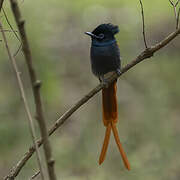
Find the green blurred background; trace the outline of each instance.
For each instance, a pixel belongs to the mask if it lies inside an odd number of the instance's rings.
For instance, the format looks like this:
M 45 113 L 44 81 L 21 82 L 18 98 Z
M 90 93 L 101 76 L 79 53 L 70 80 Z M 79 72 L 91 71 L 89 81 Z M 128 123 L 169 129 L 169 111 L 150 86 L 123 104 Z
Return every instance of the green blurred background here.
M 118 126 L 120 137 L 131 164 L 132 170 L 128 172 L 124 167 L 119 152 L 112 137 L 105 162 L 99 167 L 98 160 L 104 136 L 105 129 L 102 122 L 101 111 L 101 92 L 95 96 L 69 118 L 63 126 L 50 138 L 54 157 L 56 161 L 55 167 L 58 179 L 67 180 L 150 180 L 180 180 L 180 85 L 179 81 L 180 73 L 180 43 L 179 36 L 166 47 L 162 49 L 151 58 L 139 64 L 121 77 L 118 82 L 119 121 Z M 39 78 L 43 81 L 42 91 L 43 106 L 48 126 L 49 128 L 60 115 L 98 84 L 98 80 L 91 74 L 89 57 L 90 39 L 83 32 L 91 31 L 98 25 L 102 23 L 111 23 L 119 25 L 120 33 L 116 36 L 120 46 L 123 66 L 139 54 L 144 48 L 142 36 L 142 25 L 139 1 L 113 0 L 53 0 L 23 1 L 19 0 L 19 4 L 26 22 L 26 26 L 33 56 L 34 63 Z M 23 106 L 13 70 L 2 41 L 0 44 L 0 163 L 0 177 L 5 176 L 27 150 L 32 141 L 29 131 L 27 118 Z M 174 30 L 175 24 L 173 10 L 168 0 L 153 0 L 144 2 L 144 7 L 147 39 L 148 45 L 153 45 L 161 40 Z M 31 110 L 34 115 L 34 104 L 26 65 L 21 51 L 16 58 L 24 83 L 26 92 Z M 35 155 L 27 163 L 16 179 L 20 180 L 29 179 L 38 169 Z M 12 53 L 17 50 L 19 43 L 12 33 L 6 32 Z M 16 28 L 8 0 L 4 4 L 4 8 L 12 25 Z M 1 19 L 5 28 L 9 29 L 2 12 Z M 36 128 L 38 134 L 38 127 L 36 122 Z

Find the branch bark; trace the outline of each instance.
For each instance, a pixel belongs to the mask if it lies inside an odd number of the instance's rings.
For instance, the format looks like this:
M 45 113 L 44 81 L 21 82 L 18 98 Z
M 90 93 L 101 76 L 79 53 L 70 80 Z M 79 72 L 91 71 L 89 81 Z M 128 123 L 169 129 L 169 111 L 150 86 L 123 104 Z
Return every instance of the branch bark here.
M 25 22 L 22 17 L 21 14 L 17 1 L 18 0 L 10 0 L 11 8 L 13 12 L 16 23 L 18 28 L 22 43 L 22 47 L 25 58 L 29 73 L 31 81 L 36 109 L 36 115 L 38 122 L 41 134 L 41 138 L 42 137 L 44 142 L 43 146 L 45 157 L 46 162 L 48 171 L 49 178 L 52 180 L 56 180 L 56 177 L 54 169 L 54 161 L 52 158 L 51 148 L 50 143 L 48 137 L 47 129 L 44 116 L 43 114 L 41 98 L 40 93 L 40 88 L 41 84 L 39 80 L 38 80 L 33 66 L 32 59 L 31 51 L 29 45 L 28 39 L 26 33 L 25 28 L 24 26 Z
M 2 33 L 2 35 L 5 45 L 9 58 L 13 66 L 14 71 L 16 76 L 19 88 L 24 105 L 25 109 L 28 119 L 30 129 L 30 133 L 32 137 L 33 142 L 35 149 L 37 157 L 37 160 L 39 167 L 42 180 L 44 180 L 44 174 L 42 164 L 41 158 L 37 143 L 36 142 L 36 137 L 34 124 L 32 116 L 30 112 L 29 105 L 28 107 L 27 99 L 25 93 L 23 84 L 18 67 L 16 63 L 16 61 L 12 54 L 8 45 L 7 39 L 3 28 L 1 22 L 0 23 L 0 29 Z
M 139 0 L 141 8 L 142 22 L 143 29 L 142 27 L 143 31 L 142 29 L 143 33 L 143 38 L 145 46 L 145 48 L 148 48 L 146 38 L 145 29 L 145 25 L 144 14 L 144 10 L 143 5 L 141 0 Z
M 169 0 L 169 1 L 173 8 L 175 18 L 176 24 L 176 29 L 180 28 L 179 27 L 179 16 L 180 8 L 178 9 L 178 13 L 177 11 L 177 7 L 180 1 L 180 0 L 178 0 L 175 2 L 174 2 L 171 0 Z
M 16 51 L 13 56 L 16 57 L 16 56 L 21 49 L 22 45 L 21 41 L 17 33 L 17 31 L 15 31 L 11 24 L 7 15 L 3 7 L 2 6 L 2 10 L 7 23 L 14 34 L 17 39 L 20 43 L 20 45 Z
M 180 7 L 179 7 L 177 15 L 176 28 L 179 28 L 179 21 L 180 11 Z
M 121 70 L 121 74 L 118 76 L 120 76 L 125 73 L 136 65 L 144 60 L 153 56 L 153 54 L 161 49 L 169 43 L 176 37 L 180 34 L 180 28 L 179 28 L 164 39 L 155 45 L 148 48 L 141 52 L 137 57 L 124 67 Z M 76 103 L 68 110 L 58 119 L 56 121 L 52 127 L 50 128 L 48 132 L 49 136 L 53 134 L 58 128 L 62 126 L 67 119 L 84 104 L 91 98 L 96 94 L 103 88 L 103 84 L 99 84 Z M 29 149 L 14 167 L 11 169 L 9 174 L 3 179 L 6 180 L 9 178 L 7 177 L 15 177 L 18 175 L 22 168 L 31 157 L 33 154 L 35 150 L 35 149 L 32 145 Z M 115 74 L 111 76 L 107 81 L 109 83 L 113 82 L 116 78 L 118 78 L 117 74 Z M 44 143 L 42 138 L 37 141 L 38 145 L 39 146 L 40 146 Z
M 3 5 L 4 0 L 0 0 L 0 13 Z

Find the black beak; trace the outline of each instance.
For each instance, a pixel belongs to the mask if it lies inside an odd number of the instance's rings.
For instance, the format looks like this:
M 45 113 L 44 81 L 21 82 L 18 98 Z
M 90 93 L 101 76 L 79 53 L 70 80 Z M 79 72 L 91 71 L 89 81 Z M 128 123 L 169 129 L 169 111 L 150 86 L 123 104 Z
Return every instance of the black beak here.
M 97 36 L 94 34 L 90 32 L 85 32 L 85 34 L 93 38 L 99 39 L 99 36 Z

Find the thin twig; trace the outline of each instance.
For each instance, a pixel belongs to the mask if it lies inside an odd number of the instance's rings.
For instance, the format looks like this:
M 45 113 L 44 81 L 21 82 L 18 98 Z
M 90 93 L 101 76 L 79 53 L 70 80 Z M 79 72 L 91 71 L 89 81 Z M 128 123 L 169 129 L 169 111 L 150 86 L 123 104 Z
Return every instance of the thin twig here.
M 15 58 L 17 56 L 22 47 L 22 43 L 21 43 L 13 55 Z
M 0 13 L 3 5 L 4 0 L 0 0 Z
M 176 24 L 176 29 L 180 28 L 179 27 L 179 13 L 180 9 L 179 9 L 177 14 L 177 5 L 179 4 L 180 0 L 176 0 L 178 1 L 175 3 L 171 0 L 169 0 L 169 1 L 173 8 L 175 18 Z
M 6 21 L 11 29 L 12 31 L 12 33 L 13 31 L 16 38 L 17 38 L 20 43 L 19 47 L 18 48 L 14 54 L 13 56 L 16 57 L 16 56 L 19 52 L 21 50 L 22 44 L 22 43 L 17 33 L 16 32 L 18 31 L 15 31 L 11 24 L 7 15 L 4 9 L 5 8 L 2 8 L 4 16 L 6 20 Z
M 2 31 L 7 32 L 14 32 L 11 30 L 5 29 Z M 1 30 L 0 32 L 2 32 Z M 16 30 L 15 32 L 17 32 Z
M 161 49 L 169 43 L 176 37 L 180 34 L 180 27 L 179 29 L 172 33 L 160 42 L 155 45 L 150 47 L 139 54 L 137 57 L 124 67 L 122 68 L 120 76 L 125 73 L 136 65 L 141 62 L 145 59 L 152 57 L 154 53 Z M 68 110 L 58 119 L 56 121 L 53 125 L 49 130 L 48 132 L 49 136 L 53 134 L 58 128 L 62 126 L 67 119 L 84 104 L 91 98 L 100 91 L 103 87 L 103 86 L 104 85 L 100 84 L 93 89 L 76 103 Z M 11 169 L 9 174 L 4 178 L 4 180 L 8 180 L 9 177 L 15 177 L 18 175 L 22 168 L 30 158 L 34 152 L 34 148 L 32 145 L 29 149 L 23 156 L 15 166 Z M 117 78 L 118 78 L 116 74 L 112 76 L 111 76 L 107 83 L 111 83 L 113 81 Z M 39 139 L 37 142 L 39 147 L 44 143 L 42 139 Z
M 177 16 L 177 13 L 176 8 L 177 7 L 173 6 L 174 14 L 176 22 L 176 29 L 178 29 L 178 23 L 177 18 L 178 20 Z
M 177 6 L 180 1 L 180 0 L 177 0 L 176 4 L 175 2 L 175 8 Z
M 143 27 L 143 37 L 144 43 L 146 48 L 148 48 L 146 40 L 145 30 L 145 26 L 144 13 L 143 5 L 141 0 L 139 0 L 141 7 L 142 23 Z
M 33 66 L 32 59 L 31 51 L 29 45 L 28 39 L 26 33 L 24 23 L 25 25 L 25 22 L 22 17 L 21 14 L 17 1 L 18 0 L 10 0 L 11 8 L 13 12 L 16 23 L 17 24 L 21 39 L 22 43 L 23 51 L 27 65 L 29 72 L 30 77 L 31 79 L 31 83 L 33 91 L 34 99 L 36 107 L 36 115 L 40 130 L 41 134 L 42 139 L 43 137 L 44 143 L 43 148 L 44 150 L 45 158 L 47 166 L 49 179 L 52 180 L 56 180 L 56 177 L 54 167 L 54 162 L 56 162 L 52 159 L 52 155 L 50 143 L 48 138 L 48 134 L 44 116 L 43 114 L 41 97 L 40 92 L 40 88 L 41 84 L 39 80 L 38 80 Z
M 12 54 L 11 55 L 10 49 L 8 45 L 8 44 L 5 33 L 4 34 L 3 28 L 1 22 L 0 23 L 0 29 L 2 33 L 2 35 L 5 45 L 9 58 L 13 66 L 13 68 L 15 72 L 19 88 L 22 100 L 23 100 L 24 105 L 25 109 L 28 119 L 30 130 L 30 131 L 32 138 L 36 153 L 37 157 L 38 164 L 40 169 L 42 179 L 44 180 L 44 175 L 42 169 L 42 164 L 40 154 L 37 143 L 36 142 L 36 137 L 34 124 L 27 101 L 27 99 L 25 93 L 23 84 L 18 67 L 16 63 L 16 61 Z
M 3 7 L 2 6 L 2 11 L 6 20 L 7 24 L 8 24 L 12 31 L 12 33 L 13 31 L 16 38 L 17 38 L 20 43 L 21 41 L 17 33 L 16 32 L 18 31 L 15 31 L 11 24 L 7 15 Z
M 2 10 L 4 0 L 0 0 L 0 11 L 1 13 L 1 8 Z M 1 42 L 2 42 L 1 38 L 0 41 Z
M 173 1 L 169 0 L 170 3 L 173 7 L 174 5 Z
M 177 17 L 177 23 L 176 28 L 179 28 L 179 20 L 180 12 L 180 8 L 179 6 Z
M 40 171 L 36 172 L 29 180 L 32 180 L 37 177 L 40 173 Z

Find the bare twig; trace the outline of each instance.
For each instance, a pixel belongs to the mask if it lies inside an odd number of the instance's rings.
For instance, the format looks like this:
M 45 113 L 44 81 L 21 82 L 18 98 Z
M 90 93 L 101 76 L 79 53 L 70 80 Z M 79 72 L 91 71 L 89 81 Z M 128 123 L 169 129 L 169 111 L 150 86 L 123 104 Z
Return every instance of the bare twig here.
M 18 48 L 14 54 L 13 56 L 16 57 L 16 56 L 19 52 L 21 50 L 22 44 L 20 39 L 17 33 L 16 32 L 18 31 L 15 31 L 10 22 L 4 9 L 5 8 L 2 8 L 4 16 L 6 20 L 6 21 L 11 29 L 15 36 L 18 40 L 20 43 L 19 47 Z
M 40 173 L 40 171 L 36 172 L 29 180 L 32 180 L 36 178 Z
M 170 3 L 173 7 L 174 5 L 173 1 L 169 0 Z
M 137 64 L 148 58 L 152 57 L 155 52 L 156 52 L 165 46 L 169 43 L 176 37 L 180 34 L 180 27 L 179 29 L 172 33 L 160 42 L 155 45 L 150 47 L 146 49 L 137 56 L 137 57 L 124 67 L 122 68 L 120 76 L 125 73 L 132 68 Z M 63 125 L 66 120 L 76 111 L 91 98 L 100 91 L 103 87 L 103 86 L 104 85 L 100 84 L 93 89 L 76 103 L 68 110 L 58 119 L 56 121 L 53 126 L 52 126 L 48 132 L 49 136 L 53 134 L 59 127 Z M 16 177 L 28 160 L 31 157 L 35 150 L 33 146 L 32 145 L 29 149 L 19 161 L 11 170 L 9 174 L 9 175 L 4 178 L 6 180 L 9 178 L 7 177 Z M 118 78 L 116 74 L 114 75 L 113 75 L 109 78 L 108 83 L 110 83 L 113 81 L 117 78 Z M 40 146 L 44 143 L 42 139 L 37 140 L 38 146 Z
M 3 5 L 4 0 L 0 0 L 0 13 Z
M 177 6 L 180 1 L 180 0 L 178 0 L 175 2 L 174 2 L 171 0 L 169 0 L 170 4 L 175 7 Z
M 178 20 L 176 8 L 177 7 L 173 6 L 174 13 L 176 22 L 176 30 L 178 27 L 178 23 L 177 18 Z
M 13 55 L 15 58 L 17 56 L 22 47 L 22 43 L 21 43 Z
M 22 17 L 21 14 L 17 1 L 18 0 L 10 0 L 11 6 L 20 35 L 22 43 L 23 51 L 27 65 L 29 72 L 29 74 L 31 79 L 31 83 L 33 91 L 34 99 L 36 107 L 36 114 L 42 138 L 43 138 L 44 142 L 43 148 L 44 150 L 46 163 L 47 165 L 49 178 L 52 180 L 56 180 L 56 177 L 54 169 L 54 160 L 52 159 L 52 155 L 50 143 L 48 138 L 48 134 L 44 116 L 43 114 L 41 98 L 40 93 L 40 88 L 41 84 L 39 80 L 37 80 L 36 74 L 32 63 L 32 59 L 31 52 L 24 25 L 26 23 L 25 22 Z
M 169 1 L 173 8 L 175 18 L 176 24 L 176 29 L 180 28 L 179 27 L 179 16 L 180 12 L 179 14 L 180 8 L 179 8 L 177 13 L 177 5 L 179 4 L 180 0 L 177 0 L 175 4 L 172 0 L 169 0 Z
M 7 32 L 14 32 L 11 30 L 5 29 L 2 31 Z M 1 30 L 0 32 L 2 32 Z M 17 32 L 16 30 L 15 32 Z
M 180 0 L 177 0 L 176 4 L 175 2 L 175 8 L 177 6 L 180 1 Z
M 36 139 L 35 129 L 32 117 L 27 101 L 24 89 L 23 83 L 21 79 L 20 73 L 17 66 L 16 61 L 12 55 L 10 51 L 6 37 L 4 32 L 3 29 L 1 22 L 0 23 L 0 29 L 2 33 L 2 35 L 5 45 L 9 58 L 10 59 L 13 66 L 13 68 L 15 72 L 19 88 L 24 105 L 25 109 L 28 119 L 30 130 L 30 131 L 32 138 L 36 153 L 37 157 L 38 164 L 40 169 L 42 179 L 44 180 L 44 175 L 42 169 L 42 164 L 40 154 L 37 143 L 36 142 L 37 137 Z
M 17 38 L 20 43 L 21 41 L 17 33 L 16 32 L 18 31 L 15 31 L 11 24 L 7 15 L 3 7 L 2 10 L 2 11 L 6 20 L 6 21 L 8 24 L 12 31 L 12 33 L 13 31 L 16 38 Z
M 2 10 L 4 0 L 0 0 L 0 11 L 1 13 L 1 8 Z M 2 41 L 0 38 L 0 43 Z
M 139 0 L 141 7 L 142 23 L 143 27 L 143 37 L 144 43 L 146 48 L 148 48 L 146 40 L 145 29 L 145 25 L 144 16 L 144 12 L 143 5 L 141 0 Z
M 180 7 L 179 7 L 177 15 L 177 23 L 176 28 L 179 28 L 179 21 L 180 11 Z

